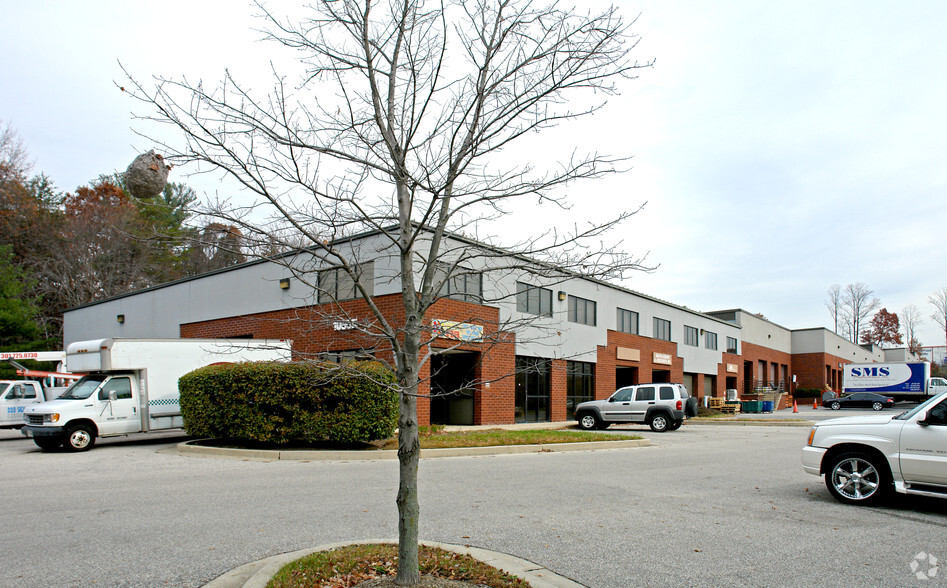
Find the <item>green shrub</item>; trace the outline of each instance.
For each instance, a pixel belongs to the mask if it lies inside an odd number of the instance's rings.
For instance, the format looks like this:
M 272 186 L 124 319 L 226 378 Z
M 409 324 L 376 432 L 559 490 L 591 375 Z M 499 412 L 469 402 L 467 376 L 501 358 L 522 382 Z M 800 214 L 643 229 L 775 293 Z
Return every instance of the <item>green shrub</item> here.
M 797 399 L 806 399 L 821 398 L 824 390 L 817 388 L 797 388 L 793 394 L 793 397 Z
M 329 442 L 346 444 L 391 438 L 397 425 L 398 397 L 391 386 L 396 381 L 392 372 L 377 362 L 348 363 L 343 371 L 335 364 L 331 373 L 313 364 L 297 363 L 239 363 L 211 365 L 185 374 L 179 381 L 181 411 L 187 431 L 196 436 L 276 444 Z

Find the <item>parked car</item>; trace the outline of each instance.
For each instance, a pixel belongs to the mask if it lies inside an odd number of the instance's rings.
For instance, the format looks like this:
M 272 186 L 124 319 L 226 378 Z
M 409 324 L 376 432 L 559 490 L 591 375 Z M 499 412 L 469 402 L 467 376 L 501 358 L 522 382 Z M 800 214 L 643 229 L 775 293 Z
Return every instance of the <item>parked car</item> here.
M 879 411 L 885 408 L 892 408 L 895 404 L 894 399 L 880 394 L 867 392 L 855 393 L 840 397 L 828 400 L 825 404 L 833 410 L 838 410 L 842 408 L 871 408 L 874 410 Z
M 832 495 L 841 502 L 852 504 L 872 504 L 882 499 L 893 490 L 899 493 L 947 498 L 947 393 L 943 393 L 914 408 L 892 417 L 884 415 L 868 415 L 829 419 L 814 426 L 810 432 L 807 445 L 802 448 L 802 468 L 811 475 L 825 475 L 825 484 Z
M 678 429 L 686 419 L 697 415 L 697 399 L 690 396 L 683 384 L 653 383 L 622 387 L 606 400 L 591 401 L 580 403 L 575 410 L 575 416 L 580 428 L 587 430 L 607 428 L 610 424 L 647 423 L 654 432 L 662 432 Z

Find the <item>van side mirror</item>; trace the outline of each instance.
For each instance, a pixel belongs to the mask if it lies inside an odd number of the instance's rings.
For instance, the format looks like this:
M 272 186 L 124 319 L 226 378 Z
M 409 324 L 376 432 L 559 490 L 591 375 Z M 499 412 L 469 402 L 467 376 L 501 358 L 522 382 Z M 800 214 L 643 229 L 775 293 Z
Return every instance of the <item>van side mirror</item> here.
M 108 398 L 110 402 L 116 401 L 117 399 L 117 391 L 115 390 L 110 390 L 108 394 Z

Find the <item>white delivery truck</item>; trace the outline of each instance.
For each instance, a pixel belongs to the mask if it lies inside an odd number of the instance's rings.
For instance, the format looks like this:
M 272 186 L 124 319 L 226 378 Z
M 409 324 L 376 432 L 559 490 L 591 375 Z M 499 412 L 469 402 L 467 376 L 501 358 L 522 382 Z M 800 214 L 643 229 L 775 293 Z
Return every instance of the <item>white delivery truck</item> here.
M 40 381 L 18 380 L 0 380 L 0 428 L 18 428 L 24 426 L 24 411 L 30 405 L 44 402 L 55 399 L 64 389 L 47 389 Z
M 21 431 L 43 449 L 53 449 L 63 445 L 72 452 L 90 449 L 97 438 L 183 427 L 179 401 L 178 378 L 191 371 L 210 364 L 249 361 L 289 361 L 291 357 L 291 341 L 256 339 L 137 339 L 109 338 L 72 343 L 66 348 L 66 366 L 69 371 L 87 373 L 56 400 L 28 406 L 23 413 L 24 425 Z
M 887 362 L 883 363 L 852 363 L 844 366 L 843 375 L 842 394 L 846 395 L 859 392 L 872 392 L 891 397 L 897 400 L 906 400 L 923 401 L 930 397 L 947 391 L 947 379 L 930 376 L 930 364 L 926 362 Z

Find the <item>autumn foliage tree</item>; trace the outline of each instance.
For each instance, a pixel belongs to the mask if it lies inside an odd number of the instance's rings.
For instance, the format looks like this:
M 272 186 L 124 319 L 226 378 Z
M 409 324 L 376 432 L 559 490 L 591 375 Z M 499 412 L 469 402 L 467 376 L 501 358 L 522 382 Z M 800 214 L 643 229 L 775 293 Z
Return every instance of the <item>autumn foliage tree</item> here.
M 901 334 L 900 322 L 897 314 L 888 312 L 885 308 L 881 308 L 873 317 L 869 324 L 869 328 L 861 332 L 861 342 L 875 344 L 882 348 L 903 344 L 903 340 Z

